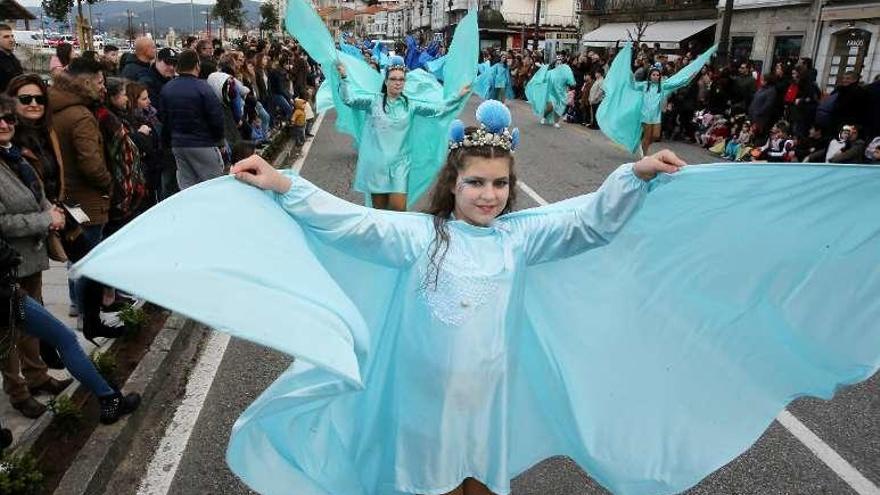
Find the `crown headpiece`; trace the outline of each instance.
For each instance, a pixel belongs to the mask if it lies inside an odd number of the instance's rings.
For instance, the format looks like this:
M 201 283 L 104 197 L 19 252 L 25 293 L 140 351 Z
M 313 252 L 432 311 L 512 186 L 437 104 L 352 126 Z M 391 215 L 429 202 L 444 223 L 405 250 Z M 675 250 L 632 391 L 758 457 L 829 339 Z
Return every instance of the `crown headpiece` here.
M 466 147 L 491 146 L 514 152 L 519 145 L 520 133 L 518 128 L 509 129 L 512 121 L 510 110 L 503 104 L 496 100 L 486 100 L 476 109 L 476 118 L 479 124 L 477 128 L 470 132 L 466 132 L 464 123 L 458 119 L 453 122 L 450 129 L 449 150 Z
M 389 58 L 388 63 L 386 67 L 386 71 L 397 70 L 407 71 L 407 67 L 403 58 L 396 55 Z

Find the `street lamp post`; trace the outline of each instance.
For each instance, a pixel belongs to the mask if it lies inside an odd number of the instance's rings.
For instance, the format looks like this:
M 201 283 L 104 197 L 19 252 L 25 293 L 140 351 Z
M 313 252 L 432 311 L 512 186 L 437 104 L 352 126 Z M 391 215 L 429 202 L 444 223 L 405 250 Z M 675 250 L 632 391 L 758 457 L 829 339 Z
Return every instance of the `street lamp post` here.
M 206 16 L 206 35 L 209 40 L 211 39 L 210 24 L 210 11 L 206 10 L 202 11 L 200 13 Z
M 191 35 L 195 37 L 195 24 L 194 5 L 194 0 L 191 0 Z

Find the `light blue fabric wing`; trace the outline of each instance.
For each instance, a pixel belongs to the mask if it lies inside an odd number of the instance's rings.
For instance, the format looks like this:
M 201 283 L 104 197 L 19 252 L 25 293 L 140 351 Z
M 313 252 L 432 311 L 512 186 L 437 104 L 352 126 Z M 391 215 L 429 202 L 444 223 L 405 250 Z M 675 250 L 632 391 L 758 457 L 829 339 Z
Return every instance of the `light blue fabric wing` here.
M 515 420 L 516 470 L 526 469 L 536 457 L 562 453 L 570 456 L 613 493 L 628 495 L 669 494 L 682 492 L 750 447 L 791 399 L 806 395 L 829 398 L 838 387 L 869 378 L 880 366 L 880 279 L 880 169 L 867 166 L 721 165 L 686 167 L 679 175 L 661 177 L 653 186 L 644 206 L 609 245 L 573 258 L 528 268 L 525 296 L 527 319 L 523 328 L 535 341 L 525 344 L 546 354 L 521 352 L 519 376 L 543 376 L 537 396 L 522 394 L 511 403 L 510 411 L 530 411 Z M 526 402 L 544 404 L 538 414 Z
M 217 330 L 270 347 L 316 365 L 322 373 L 336 380 L 342 388 L 352 389 L 360 384 L 359 358 L 364 358 L 370 340 L 361 314 L 313 254 L 303 231 L 275 202 L 271 196 L 228 176 L 195 186 L 160 203 L 95 248 L 74 269 L 75 273 L 126 291 L 193 318 Z
M 289 33 L 294 37 L 313 59 L 319 63 L 326 78 L 319 89 L 319 93 L 323 90 L 318 107 L 320 111 L 335 107 L 337 112 L 336 127 L 339 131 L 348 134 L 353 138 L 356 148 L 366 117 L 366 112 L 350 108 L 343 103 L 339 90 L 339 77 L 335 66 L 337 62 L 342 62 L 345 66 L 353 96 L 364 95 L 375 95 L 381 90 L 382 76 L 360 58 L 336 49 L 332 38 L 325 25 L 312 7 L 303 0 L 289 0 L 287 9 L 286 24 Z M 332 96 L 333 105 L 329 104 L 328 91 Z
M 547 104 L 549 101 L 549 65 L 542 65 L 539 69 L 533 76 L 527 84 L 525 90 L 525 95 L 534 114 L 543 119 L 547 110 Z
M 694 76 L 698 74 L 701 69 L 717 51 L 719 45 L 714 45 L 696 59 L 662 82 L 662 89 L 668 91 L 677 89 L 687 85 Z
M 575 81 L 573 73 L 569 65 L 565 64 L 561 64 L 549 71 L 548 78 L 549 79 L 548 88 L 549 93 L 548 100 L 552 105 L 555 113 L 560 116 L 564 115 L 567 107 L 568 95 L 569 88 L 575 85 Z
M 421 52 L 418 43 L 412 35 L 407 35 L 405 38 L 406 49 L 405 62 L 408 69 L 413 70 L 418 68 L 418 62 Z
M 632 58 L 632 44 L 628 41 L 616 56 L 604 80 L 603 87 L 605 95 L 597 111 L 597 119 L 599 127 L 610 140 L 622 146 L 632 154 L 639 148 L 642 132 L 641 117 L 643 98 L 641 93 L 633 88 L 635 83 L 630 66 Z
M 454 109 L 441 117 L 414 116 L 408 138 L 412 152 L 408 184 L 407 206 L 412 207 L 433 182 L 446 157 L 448 143 L 447 138 L 450 124 L 458 115 L 467 103 L 468 98 L 462 98 Z M 473 84 L 476 73 L 478 56 L 479 36 L 476 10 L 471 10 L 461 21 L 456 28 L 443 68 L 443 101 L 455 98 L 464 86 Z M 424 71 L 417 71 L 429 77 Z M 407 76 L 409 80 L 414 73 Z M 442 100 L 434 100 L 437 104 Z
M 515 475 L 550 455 L 569 455 L 612 492 L 625 495 L 674 494 L 686 489 L 748 448 L 789 401 L 804 394 L 828 398 L 837 387 L 871 377 L 880 364 L 880 223 L 876 215 L 880 186 L 880 169 L 867 166 L 716 165 L 687 167 L 677 175 L 657 178 L 641 209 L 608 245 L 568 259 L 531 266 L 520 274 L 525 304 L 510 333 L 510 397 L 504 397 L 508 459 L 498 459 Z M 382 428 L 406 410 L 385 416 L 370 408 L 355 408 L 362 394 L 354 377 L 377 373 L 375 383 L 387 383 L 380 374 L 393 367 L 394 355 L 381 355 L 381 330 L 401 314 L 401 298 L 392 293 L 399 272 L 360 260 L 357 253 L 335 249 L 309 236 L 267 195 L 223 178 L 188 189 L 153 208 L 96 248 L 76 269 L 81 273 L 182 312 L 230 332 L 301 357 L 236 422 L 226 457 L 231 467 L 248 485 L 264 494 L 353 495 L 395 495 L 393 445 Z M 569 201 L 543 208 L 566 209 Z
M 443 81 L 443 72 L 446 59 L 446 54 L 444 56 L 437 58 L 426 63 L 424 69 L 428 72 L 435 76 L 439 81 Z
M 491 99 L 494 85 L 494 74 L 490 61 L 486 61 L 479 64 L 477 71 L 477 76 L 473 85 L 473 91 L 484 100 Z

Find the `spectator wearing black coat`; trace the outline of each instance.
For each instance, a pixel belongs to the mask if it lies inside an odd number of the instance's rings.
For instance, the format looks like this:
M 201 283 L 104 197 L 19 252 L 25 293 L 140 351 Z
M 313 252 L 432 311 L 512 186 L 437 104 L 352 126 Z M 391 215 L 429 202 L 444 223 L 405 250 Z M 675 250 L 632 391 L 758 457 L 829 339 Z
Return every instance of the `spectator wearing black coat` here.
M 759 141 L 764 139 L 770 127 L 778 114 L 777 103 L 777 93 L 776 84 L 778 80 L 774 73 L 769 73 L 765 75 L 765 83 L 755 95 L 748 109 L 748 113 L 749 117 L 756 129 L 756 135 Z
M 14 35 L 11 26 L 0 22 L 0 92 L 5 91 L 10 81 L 15 77 L 23 73 L 21 64 L 13 52 L 15 45 Z
M 154 42 L 151 38 L 145 37 L 140 37 L 135 40 L 134 46 L 135 50 L 134 57 L 128 57 L 124 62 L 121 73 L 121 76 L 133 82 L 140 82 L 142 77 L 149 71 L 152 63 L 156 55 L 156 47 Z

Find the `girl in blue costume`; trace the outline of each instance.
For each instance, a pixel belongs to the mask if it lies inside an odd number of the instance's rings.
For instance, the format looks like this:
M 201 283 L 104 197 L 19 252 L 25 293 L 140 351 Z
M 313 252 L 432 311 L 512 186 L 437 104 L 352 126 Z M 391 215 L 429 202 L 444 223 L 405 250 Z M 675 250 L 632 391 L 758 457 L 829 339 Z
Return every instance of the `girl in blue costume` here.
M 611 140 L 625 146 L 630 152 L 636 153 L 640 144 L 642 153 L 646 154 L 652 142 L 659 138 L 661 129 L 662 105 L 671 93 L 687 85 L 714 53 L 718 47 L 713 47 L 702 54 L 695 60 L 667 79 L 663 80 L 661 70 L 656 67 L 651 68 L 646 81 L 636 82 L 630 67 L 632 56 L 632 44 L 628 42 L 614 60 L 604 81 L 605 96 L 597 113 L 597 119 L 602 130 Z
M 551 69 L 546 65 L 542 66 L 529 81 L 525 90 L 526 96 L 535 115 L 539 117 L 541 124 L 553 124 L 556 129 L 560 127 L 558 121 L 565 113 L 568 99 L 568 89 L 576 84 L 572 70 L 568 64 L 562 63 Z
M 370 481 L 368 493 L 479 495 L 509 492 L 508 448 L 507 396 L 515 391 L 510 382 L 517 379 L 508 354 L 509 329 L 520 317 L 521 293 L 516 282 L 528 266 L 571 256 L 608 242 L 640 205 L 648 190 L 648 182 L 659 173 L 675 173 L 684 163 L 668 151 L 619 168 L 595 194 L 577 200 L 571 207 L 518 217 L 505 217 L 514 207 L 516 181 L 513 152 L 518 140 L 518 130 L 509 131 L 510 112 L 498 101 L 486 101 L 476 110 L 480 127 L 465 129 L 461 123 L 454 124 L 449 156 L 433 190 L 426 215 L 389 216 L 377 214 L 327 194 L 301 178 L 282 175 L 258 156 L 238 164 L 230 172 L 241 181 L 278 194 L 280 207 L 326 242 L 341 248 L 363 246 L 363 255 L 378 263 L 399 267 L 404 273 L 401 306 L 394 311 L 398 330 L 389 369 L 401 370 L 393 377 L 377 370 L 359 398 L 339 402 L 330 408 L 352 421 L 358 416 L 366 421 L 342 441 L 354 451 L 374 448 L 373 442 L 387 443 L 383 458 L 394 459 L 394 470 Z M 338 480 L 315 480 L 328 494 L 361 493 L 343 489 Z M 314 455 L 332 464 L 337 453 L 315 451 Z M 370 427 L 370 416 L 391 422 Z M 358 476 L 371 477 L 366 466 Z
M 503 52 L 499 55 L 496 55 L 496 60 L 494 64 L 491 68 L 493 72 L 492 80 L 493 86 L 493 98 L 503 103 L 509 98 L 513 99 L 513 94 L 508 55 L 509 54 Z
M 397 56 L 390 58 L 380 95 L 353 94 L 349 86 L 344 65 L 340 63 L 336 66 L 340 77 L 340 91 L 344 104 L 350 107 L 368 112 L 367 123 L 363 126 L 359 145 L 355 189 L 371 196 L 371 204 L 374 208 L 406 211 L 411 154 L 408 136 L 413 115 L 439 117 L 456 111 L 460 101 L 470 93 L 470 85 L 463 87 L 456 98 L 434 105 L 409 100 L 403 93 L 407 71 L 402 58 Z

